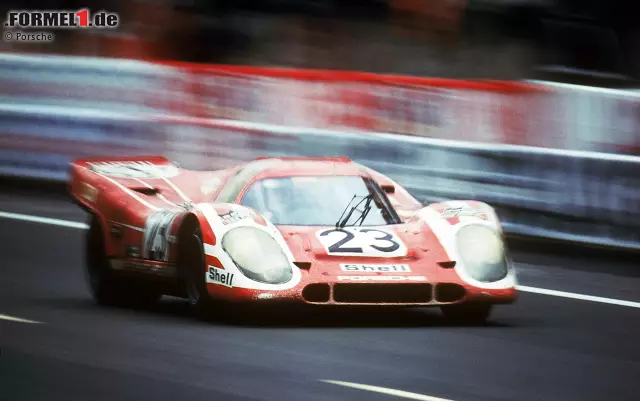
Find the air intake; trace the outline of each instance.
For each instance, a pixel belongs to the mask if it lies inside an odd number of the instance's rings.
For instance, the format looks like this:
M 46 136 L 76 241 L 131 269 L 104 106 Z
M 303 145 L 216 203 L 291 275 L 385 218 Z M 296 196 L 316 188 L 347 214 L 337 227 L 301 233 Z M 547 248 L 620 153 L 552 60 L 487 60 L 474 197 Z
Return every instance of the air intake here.
M 308 302 L 328 302 L 330 298 L 330 288 L 328 284 L 322 283 L 316 283 L 314 284 L 310 284 L 305 287 L 302 292 L 303 299 Z
M 431 301 L 431 285 L 414 283 L 406 284 L 399 284 L 391 283 L 387 284 L 375 283 L 368 284 L 362 283 L 336 283 L 334 286 L 334 292 L 333 296 L 336 303 L 373 304 L 383 303 L 388 304 L 416 304 L 427 303 Z
M 437 302 L 447 303 L 454 302 L 462 300 L 465 296 L 466 292 L 465 288 L 457 284 L 449 283 L 441 283 L 436 285 L 435 290 L 435 298 Z

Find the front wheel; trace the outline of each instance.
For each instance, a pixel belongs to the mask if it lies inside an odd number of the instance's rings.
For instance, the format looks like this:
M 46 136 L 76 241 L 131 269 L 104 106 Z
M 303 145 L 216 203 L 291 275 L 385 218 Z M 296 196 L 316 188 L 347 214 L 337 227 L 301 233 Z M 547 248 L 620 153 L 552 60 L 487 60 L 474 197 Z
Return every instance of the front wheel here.
M 189 235 L 185 236 L 181 251 L 180 260 L 180 265 L 184 273 L 184 280 L 187 294 L 192 308 L 199 317 L 207 318 L 213 306 L 213 302 L 208 293 L 205 276 L 207 274 L 205 269 L 206 265 L 202 238 L 199 230 Z
M 443 305 L 441 309 L 446 320 L 457 323 L 463 323 L 480 324 L 485 322 L 489 319 L 492 309 L 492 305 L 488 304 L 478 304 L 470 303 L 468 304 L 463 304 Z
M 138 282 L 128 279 L 117 277 L 110 268 L 109 261 L 105 248 L 104 232 L 97 218 L 94 215 L 86 240 L 86 251 L 85 276 L 92 296 L 98 304 L 108 306 L 148 306 L 156 302 L 161 298 L 162 294 L 149 283 Z

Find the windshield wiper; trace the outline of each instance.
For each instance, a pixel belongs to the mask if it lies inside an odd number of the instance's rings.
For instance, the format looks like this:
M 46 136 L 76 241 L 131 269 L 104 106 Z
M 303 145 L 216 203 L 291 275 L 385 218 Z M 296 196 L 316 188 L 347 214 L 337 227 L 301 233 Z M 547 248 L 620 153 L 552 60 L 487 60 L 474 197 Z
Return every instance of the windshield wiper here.
M 353 214 L 357 209 L 362 203 L 366 201 L 364 208 L 360 216 L 356 221 L 354 225 L 360 220 L 360 225 L 362 225 L 371 208 L 370 204 L 373 198 L 373 194 L 368 195 L 363 197 L 354 195 L 347 205 L 336 224 L 336 228 L 341 228 L 345 227 L 347 223 Z M 356 198 L 362 198 L 357 204 L 349 209 L 349 207 Z M 348 209 L 349 210 L 348 214 L 343 218 Z

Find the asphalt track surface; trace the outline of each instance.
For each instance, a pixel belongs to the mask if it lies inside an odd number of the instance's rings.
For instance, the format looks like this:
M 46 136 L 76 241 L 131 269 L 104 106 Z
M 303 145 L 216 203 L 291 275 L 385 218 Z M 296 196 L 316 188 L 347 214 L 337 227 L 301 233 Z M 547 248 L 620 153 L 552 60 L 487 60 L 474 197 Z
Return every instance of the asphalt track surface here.
M 354 312 L 277 311 L 199 321 L 192 316 L 185 301 L 167 297 L 149 310 L 107 309 L 93 304 L 82 276 L 82 242 L 85 230 L 0 217 L 0 400 L 246 400 L 303 401 L 326 400 L 401 400 L 406 398 L 333 384 L 321 380 L 350 382 L 406 391 L 412 399 L 485 400 L 640 400 L 640 308 L 522 292 L 516 304 L 497 308 L 490 323 L 479 327 L 446 325 L 436 309 L 367 310 Z M 636 258 L 594 255 L 577 251 L 565 254 L 550 253 L 539 244 L 514 252 L 521 285 L 640 302 L 640 278 Z M 0 211 L 85 222 L 85 213 L 67 201 L 50 196 L 7 193 L 0 193 Z M 6 320 L 8 316 L 32 320 L 40 324 Z

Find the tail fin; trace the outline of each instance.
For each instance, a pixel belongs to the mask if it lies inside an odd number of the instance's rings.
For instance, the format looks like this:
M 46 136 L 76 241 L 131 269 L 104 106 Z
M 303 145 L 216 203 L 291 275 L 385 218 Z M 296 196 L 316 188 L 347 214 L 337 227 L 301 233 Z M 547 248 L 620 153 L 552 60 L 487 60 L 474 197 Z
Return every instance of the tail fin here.
M 176 176 L 180 169 L 180 167 L 161 156 L 138 156 L 136 157 L 118 157 L 96 158 L 86 158 L 73 160 L 71 164 L 72 169 L 81 168 L 85 168 L 92 172 L 102 175 L 109 176 L 115 178 L 135 178 L 144 179 Z

